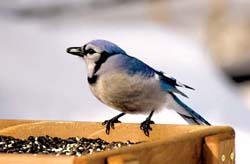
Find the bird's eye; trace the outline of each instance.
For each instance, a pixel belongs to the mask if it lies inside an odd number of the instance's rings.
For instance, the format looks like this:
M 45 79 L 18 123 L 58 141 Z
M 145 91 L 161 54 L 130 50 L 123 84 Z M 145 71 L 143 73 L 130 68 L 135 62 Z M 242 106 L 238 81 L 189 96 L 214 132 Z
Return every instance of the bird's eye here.
M 88 54 L 92 54 L 96 53 L 96 51 L 92 49 L 90 49 L 86 52 L 88 52 Z

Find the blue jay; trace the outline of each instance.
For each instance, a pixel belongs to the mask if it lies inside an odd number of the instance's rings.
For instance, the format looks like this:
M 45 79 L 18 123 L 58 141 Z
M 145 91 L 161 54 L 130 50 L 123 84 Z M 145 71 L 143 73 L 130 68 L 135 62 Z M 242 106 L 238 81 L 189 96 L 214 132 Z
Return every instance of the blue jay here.
M 109 134 L 111 128 L 114 129 L 114 123 L 121 123 L 118 119 L 127 113 L 131 114 L 142 113 L 149 114 L 145 121 L 140 124 L 140 128 L 147 137 L 149 133 L 152 129 L 150 125 L 155 123 L 151 119 L 154 112 L 166 107 L 174 110 L 185 120 L 190 124 L 206 125 L 210 125 L 210 123 L 180 100 L 176 95 L 177 94 L 186 97 L 188 96 L 178 89 L 180 87 L 195 90 L 191 87 L 181 83 L 174 78 L 168 76 L 164 73 L 156 70 L 144 63 L 138 59 L 128 55 L 125 51 L 115 44 L 105 40 L 93 40 L 81 47 L 69 47 L 66 52 L 83 58 L 86 63 L 88 76 L 87 78 L 91 91 L 99 100 L 105 104 L 122 112 L 122 113 L 109 120 L 105 120 L 102 124 L 106 126 L 106 133 Z

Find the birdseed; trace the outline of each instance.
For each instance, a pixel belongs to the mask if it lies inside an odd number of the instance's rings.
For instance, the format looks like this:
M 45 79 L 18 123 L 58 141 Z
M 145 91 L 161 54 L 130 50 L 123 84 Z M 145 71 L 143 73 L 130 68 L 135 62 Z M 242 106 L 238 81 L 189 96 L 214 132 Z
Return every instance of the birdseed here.
M 0 136 L 0 153 L 18 153 L 41 154 L 55 154 L 56 156 L 63 155 L 72 155 L 79 156 L 87 154 L 91 154 L 96 152 L 100 152 L 108 150 L 117 149 L 121 147 L 134 145 L 135 144 L 142 143 L 140 142 L 133 142 L 129 141 L 123 142 L 112 142 L 110 143 L 99 138 L 93 139 L 76 137 L 72 137 L 65 139 L 64 139 L 57 137 L 52 137 L 47 135 L 45 136 L 37 136 L 39 137 L 30 136 L 26 139 L 21 139 L 15 138 L 11 136 Z

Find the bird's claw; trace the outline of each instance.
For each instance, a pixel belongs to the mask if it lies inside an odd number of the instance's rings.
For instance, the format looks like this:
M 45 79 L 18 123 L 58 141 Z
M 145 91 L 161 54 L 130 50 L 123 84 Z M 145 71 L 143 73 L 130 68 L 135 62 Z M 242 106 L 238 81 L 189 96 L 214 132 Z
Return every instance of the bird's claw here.
M 141 123 L 140 128 L 144 133 L 145 135 L 149 137 L 149 131 L 151 130 L 152 132 L 152 129 L 150 125 L 150 124 L 154 124 L 154 121 L 150 120 L 151 119 L 147 119 Z
M 109 120 L 105 120 L 102 124 L 102 125 L 106 126 L 106 134 L 109 134 L 110 132 L 111 127 L 113 129 L 115 129 L 115 123 L 121 123 L 121 121 L 119 121 L 117 117 L 115 117 Z

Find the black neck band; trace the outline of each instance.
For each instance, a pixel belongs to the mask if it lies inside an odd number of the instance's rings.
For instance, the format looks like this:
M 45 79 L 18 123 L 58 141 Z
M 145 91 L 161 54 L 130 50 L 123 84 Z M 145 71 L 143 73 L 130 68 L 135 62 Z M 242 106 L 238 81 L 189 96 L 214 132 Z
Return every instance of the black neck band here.
M 97 77 L 96 73 L 100 68 L 102 64 L 106 61 L 109 56 L 106 52 L 102 52 L 101 55 L 100 59 L 96 62 L 94 63 L 96 64 L 94 70 L 93 75 L 90 79 L 90 77 L 88 77 L 88 83 L 91 85 L 95 83 L 96 83 L 96 82 L 98 78 L 98 75 Z
M 109 56 L 106 52 L 102 52 L 99 60 L 96 62 L 94 63 L 96 64 L 94 70 L 93 74 L 95 75 L 95 74 L 99 69 L 104 62 L 106 61 Z
M 90 79 L 90 77 L 88 77 L 88 83 L 91 85 L 95 83 L 96 83 L 96 82 L 98 78 L 98 76 L 97 75 L 93 75 Z

